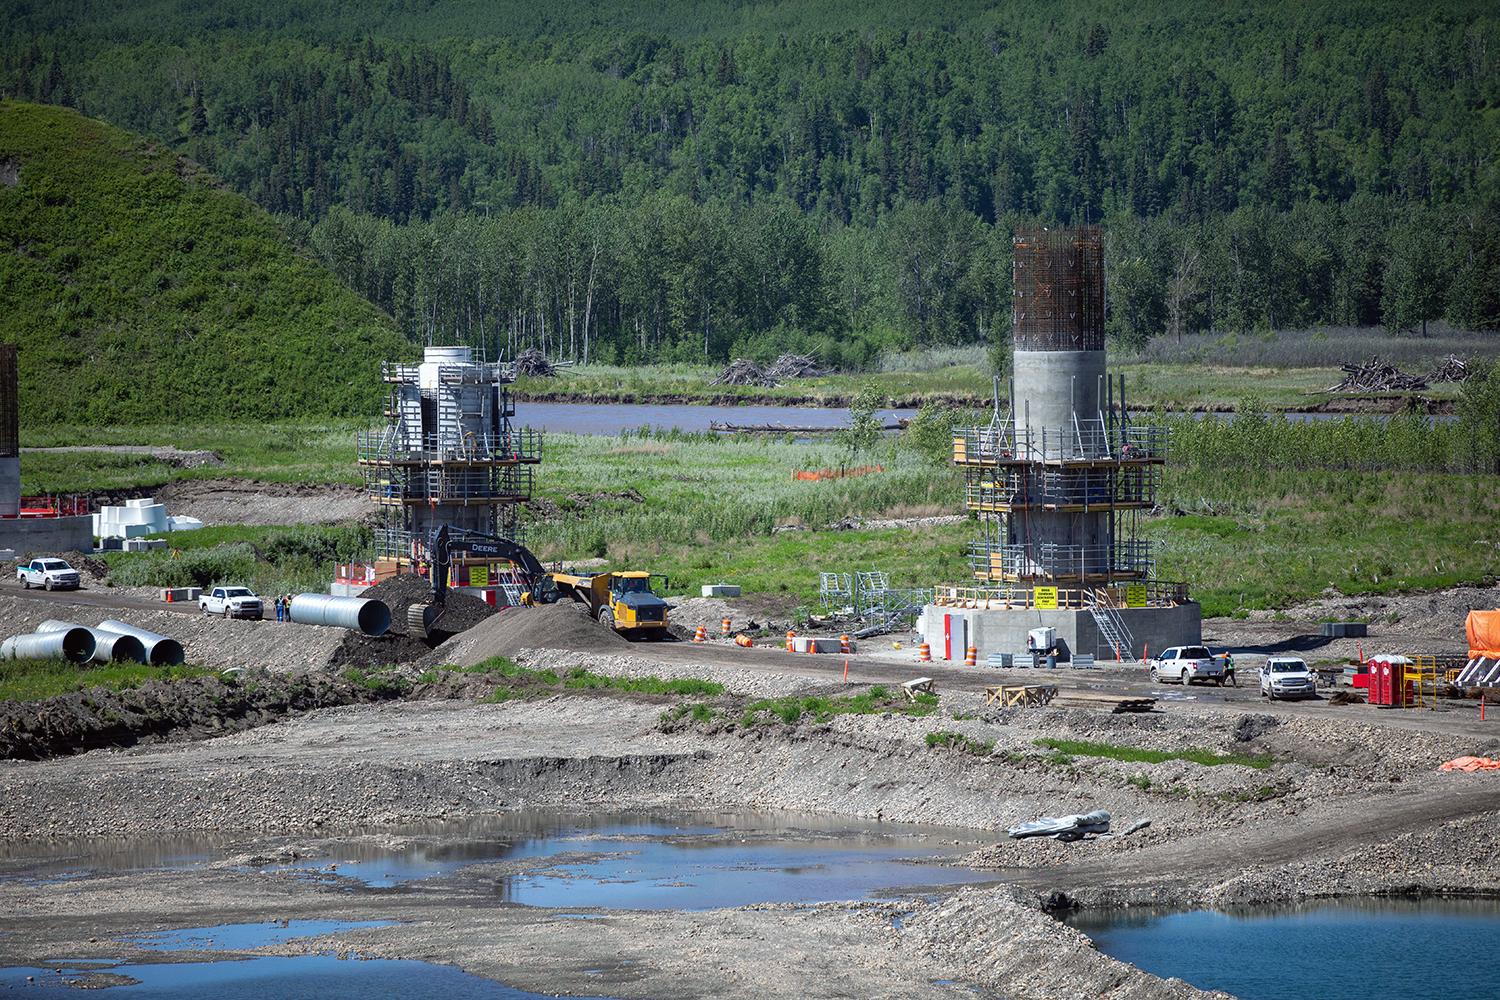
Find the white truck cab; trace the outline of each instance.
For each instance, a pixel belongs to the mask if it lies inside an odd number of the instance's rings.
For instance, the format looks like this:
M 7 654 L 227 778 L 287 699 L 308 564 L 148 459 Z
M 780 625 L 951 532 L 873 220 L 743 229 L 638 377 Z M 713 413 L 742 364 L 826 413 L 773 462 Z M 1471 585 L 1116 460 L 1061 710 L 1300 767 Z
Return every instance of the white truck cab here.
M 1225 676 L 1225 662 L 1214 657 L 1205 646 L 1187 646 L 1169 647 L 1157 658 L 1149 661 L 1151 677 L 1155 683 L 1179 682 L 1185 686 L 1195 681 L 1212 680 L 1222 686 Z
M 263 615 L 263 602 L 251 589 L 241 586 L 217 586 L 202 594 L 199 599 L 200 609 L 207 615 L 221 615 L 226 618 L 262 619 Z
M 1273 656 L 1268 658 L 1260 673 L 1260 695 L 1269 700 L 1312 697 L 1316 696 L 1316 680 L 1306 662 L 1296 657 Z
M 49 591 L 60 589 L 78 589 L 81 585 L 81 575 L 65 560 L 54 558 L 36 558 L 17 567 L 17 577 L 25 590 L 35 586 L 40 586 Z

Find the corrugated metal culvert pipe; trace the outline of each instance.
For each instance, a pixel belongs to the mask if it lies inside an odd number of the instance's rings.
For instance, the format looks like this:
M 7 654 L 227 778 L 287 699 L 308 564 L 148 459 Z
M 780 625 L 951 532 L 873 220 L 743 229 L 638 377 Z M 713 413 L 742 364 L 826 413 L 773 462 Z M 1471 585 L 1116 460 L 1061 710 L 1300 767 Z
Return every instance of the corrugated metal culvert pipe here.
M 95 654 L 95 641 L 90 630 L 82 626 L 61 631 L 43 632 L 13 636 L 0 643 L 0 659 L 65 659 L 75 663 L 87 663 Z
M 71 629 L 82 628 L 90 632 L 96 644 L 92 662 L 103 663 L 114 661 L 129 661 L 147 663 L 145 644 L 136 636 L 110 632 L 91 628 L 76 623 L 56 620 L 45 620 L 37 626 L 37 633 L 63 632 Z
M 105 620 L 100 623 L 97 630 L 110 633 L 133 636 L 141 642 L 145 648 L 146 661 L 151 665 L 180 665 L 186 660 L 183 646 L 175 639 L 115 620 Z
M 391 618 L 389 607 L 380 600 L 311 593 L 293 595 L 291 603 L 291 620 L 296 623 L 340 627 L 359 631 L 370 636 L 383 636 L 390 628 Z

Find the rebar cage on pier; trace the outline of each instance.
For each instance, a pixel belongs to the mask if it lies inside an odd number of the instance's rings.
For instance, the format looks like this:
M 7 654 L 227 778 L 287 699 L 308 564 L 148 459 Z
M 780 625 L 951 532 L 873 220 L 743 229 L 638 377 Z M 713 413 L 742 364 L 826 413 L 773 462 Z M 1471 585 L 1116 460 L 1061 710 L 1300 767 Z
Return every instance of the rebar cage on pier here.
M 1080 351 L 1104 349 L 1105 292 L 1102 232 L 1096 225 L 1067 229 L 1030 228 L 1018 230 L 1013 238 L 1013 329 L 1015 349 L 1025 351 Z

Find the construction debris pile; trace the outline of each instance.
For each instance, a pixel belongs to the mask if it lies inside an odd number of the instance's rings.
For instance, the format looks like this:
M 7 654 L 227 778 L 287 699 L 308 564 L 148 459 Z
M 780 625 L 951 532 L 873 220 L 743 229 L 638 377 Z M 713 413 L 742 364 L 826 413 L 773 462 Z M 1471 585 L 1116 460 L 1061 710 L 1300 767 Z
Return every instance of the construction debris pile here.
M 1451 354 L 1425 375 L 1425 379 L 1429 384 L 1448 383 L 1460 383 L 1466 381 L 1471 373 L 1467 362 L 1455 355 Z
M 813 357 L 787 353 L 781 355 L 775 362 L 764 366 L 752 359 L 742 358 L 735 359 L 712 381 L 711 385 L 755 386 L 772 389 L 788 379 L 818 377 L 828 374 L 830 370 L 818 364 Z
M 1429 388 L 1429 379 L 1407 373 L 1373 355 L 1370 360 L 1359 364 L 1346 364 L 1340 367 L 1346 375 L 1340 382 L 1327 388 L 1326 392 L 1394 392 L 1423 390 Z
M 557 369 L 546 357 L 543 353 L 535 348 L 527 348 L 517 356 L 515 362 L 517 376 L 538 377 L 556 377 Z

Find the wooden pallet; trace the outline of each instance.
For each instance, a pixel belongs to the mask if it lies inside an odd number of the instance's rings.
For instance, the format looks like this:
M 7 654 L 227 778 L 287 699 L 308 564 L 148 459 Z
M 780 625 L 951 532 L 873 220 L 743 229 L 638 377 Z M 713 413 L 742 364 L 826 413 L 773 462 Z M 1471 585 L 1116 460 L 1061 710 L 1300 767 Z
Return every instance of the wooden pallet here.
M 999 685 L 986 688 L 987 704 L 999 703 L 1000 707 L 1039 707 L 1047 704 L 1058 694 L 1057 685 Z

